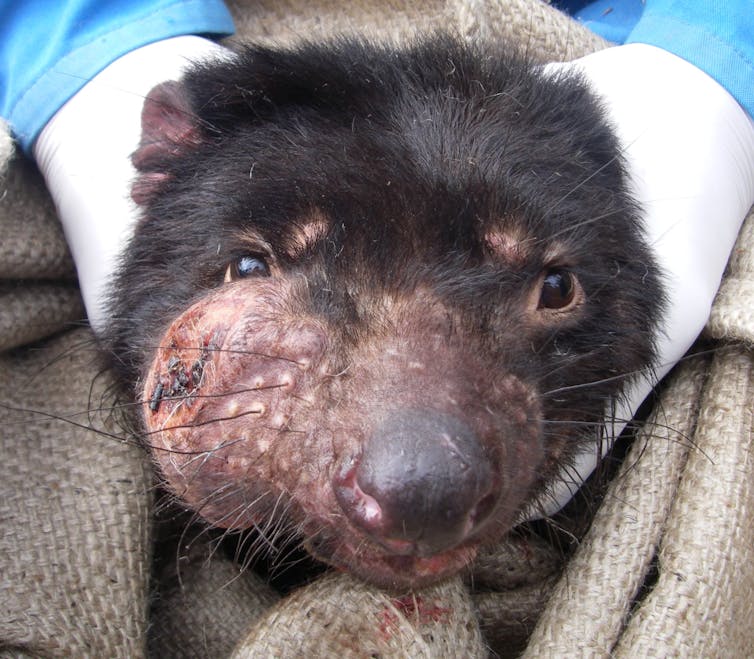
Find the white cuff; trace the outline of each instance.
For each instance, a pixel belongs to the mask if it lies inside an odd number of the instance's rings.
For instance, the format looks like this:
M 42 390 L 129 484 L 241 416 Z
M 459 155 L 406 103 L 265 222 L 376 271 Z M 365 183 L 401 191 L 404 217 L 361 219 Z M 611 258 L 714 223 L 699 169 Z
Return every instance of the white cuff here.
M 114 62 L 95 77 L 61 108 L 45 127 L 33 147 L 34 156 L 44 176 L 58 211 L 77 269 L 80 286 L 91 325 L 95 331 L 101 330 L 105 322 L 105 303 L 110 279 L 117 266 L 121 252 L 132 234 L 139 212 L 130 197 L 130 189 L 135 173 L 130 157 L 140 142 L 142 105 L 147 94 L 159 82 L 178 78 L 192 62 L 218 56 L 228 52 L 213 42 L 195 36 L 184 36 L 153 43 L 129 53 Z
M 571 68 L 581 71 L 601 100 L 623 148 L 630 175 L 633 195 L 644 209 L 647 240 L 663 272 L 669 305 L 658 335 L 659 358 L 656 379 L 663 377 L 687 351 L 704 327 L 741 224 L 754 201 L 754 123 L 733 97 L 711 77 L 686 61 L 655 46 L 631 44 L 598 52 L 571 63 L 547 65 L 548 73 Z M 588 447 L 578 456 L 575 468 L 564 470 L 561 482 L 532 509 L 532 517 L 555 513 L 565 504 L 594 469 L 599 460 L 651 390 L 657 380 L 642 377 L 626 394 L 607 430 L 608 440 L 601 446 Z

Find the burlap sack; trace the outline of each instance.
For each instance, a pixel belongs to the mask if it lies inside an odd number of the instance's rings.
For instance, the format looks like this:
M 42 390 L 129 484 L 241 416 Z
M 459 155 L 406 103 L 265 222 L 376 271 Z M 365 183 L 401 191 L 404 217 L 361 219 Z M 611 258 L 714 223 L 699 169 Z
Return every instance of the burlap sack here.
M 281 600 L 265 584 L 208 546 L 176 551 L 177 564 L 162 556 L 159 593 L 149 592 L 152 557 L 152 477 L 147 458 L 118 423 L 107 375 L 99 370 L 93 338 L 87 329 L 62 331 L 83 321 L 83 310 L 75 288 L 72 265 L 45 189 L 34 169 L 13 153 L 7 131 L 0 130 L 0 351 L 4 376 L 0 383 L 0 656 L 145 656 L 149 630 L 151 654 L 162 657 L 351 656 L 484 656 L 491 647 L 502 656 L 523 650 L 527 656 L 748 656 L 753 649 L 754 579 L 752 505 L 752 406 L 754 323 L 754 220 L 750 217 L 740 237 L 709 323 L 710 356 L 690 359 L 673 373 L 644 429 L 611 484 L 589 530 L 564 568 L 562 549 L 534 536 L 516 535 L 480 559 L 472 575 L 409 596 L 393 597 L 341 575 L 322 577 Z M 543 3 L 532 0 L 438 0 L 341 3 L 335 0 L 230 3 L 241 37 L 283 42 L 355 31 L 398 40 L 416 30 L 447 27 L 470 39 L 500 39 L 526 47 L 537 61 L 572 59 L 606 44 Z
M 75 330 L 27 350 L 6 352 L 0 358 L 0 453 L 2 457 L 0 483 L 0 576 L 3 585 L 0 600 L 0 646 L 6 652 L 22 651 L 32 656 L 140 656 L 147 627 L 147 594 L 151 552 L 150 513 L 151 467 L 143 451 L 129 440 L 123 441 L 111 414 L 110 379 L 98 366 L 97 352 L 89 331 Z

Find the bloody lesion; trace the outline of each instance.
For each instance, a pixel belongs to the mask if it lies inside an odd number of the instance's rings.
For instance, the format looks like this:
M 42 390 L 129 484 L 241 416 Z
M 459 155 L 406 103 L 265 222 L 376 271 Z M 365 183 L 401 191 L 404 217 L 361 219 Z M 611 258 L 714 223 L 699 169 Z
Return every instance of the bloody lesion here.
M 390 606 L 384 607 L 380 613 L 379 628 L 380 635 L 386 642 L 390 641 L 395 632 L 399 628 L 401 616 L 420 629 L 433 625 L 446 625 L 451 624 L 454 612 L 450 607 L 441 606 L 439 602 L 427 599 L 413 594 L 391 599 Z
M 214 333 L 209 333 L 202 338 L 197 348 L 191 348 L 179 347 L 174 339 L 167 350 L 169 356 L 164 364 L 164 370 L 159 374 L 149 397 L 149 409 L 152 414 L 159 412 L 163 401 L 176 401 L 180 404 L 190 408 L 198 395 L 204 380 L 206 365 L 212 360 L 212 355 L 218 348 Z

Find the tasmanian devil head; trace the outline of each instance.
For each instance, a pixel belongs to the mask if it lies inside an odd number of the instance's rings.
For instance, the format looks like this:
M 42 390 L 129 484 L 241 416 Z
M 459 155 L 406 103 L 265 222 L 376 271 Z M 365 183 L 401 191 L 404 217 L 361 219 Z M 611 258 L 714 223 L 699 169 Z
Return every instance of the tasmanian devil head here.
M 415 586 L 447 576 L 472 560 L 479 546 L 501 537 L 545 490 L 583 441 L 594 441 L 609 399 L 621 393 L 626 376 L 650 365 L 659 294 L 657 273 L 643 240 L 614 139 L 586 87 L 574 78 L 549 76 L 515 57 L 436 38 L 401 50 L 346 41 L 282 52 L 252 47 L 226 61 L 197 67 L 182 81 L 160 85 L 146 101 L 133 195 L 145 210 L 115 286 L 109 344 L 117 370 L 136 390 L 145 437 L 170 491 L 219 528 L 295 529 L 313 555 L 383 586 Z

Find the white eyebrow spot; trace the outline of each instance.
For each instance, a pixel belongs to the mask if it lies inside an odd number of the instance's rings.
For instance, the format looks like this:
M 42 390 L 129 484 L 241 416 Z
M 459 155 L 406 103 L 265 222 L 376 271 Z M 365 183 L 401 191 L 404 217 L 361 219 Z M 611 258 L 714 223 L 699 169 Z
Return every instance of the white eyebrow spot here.
M 525 264 L 529 251 L 526 243 L 532 239 L 518 227 L 506 227 L 505 229 L 497 228 L 491 229 L 486 232 L 484 236 L 484 241 L 490 251 L 499 258 L 511 266 L 522 266 Z
M 329 227 L 329 223 L 324 215 L 315 211 L 312 215 L 295 222 L 289 235 L 286 239 L 286 246 L 290 256 L 294 258 L 303 253 L 317 242 L 326 236 Z

